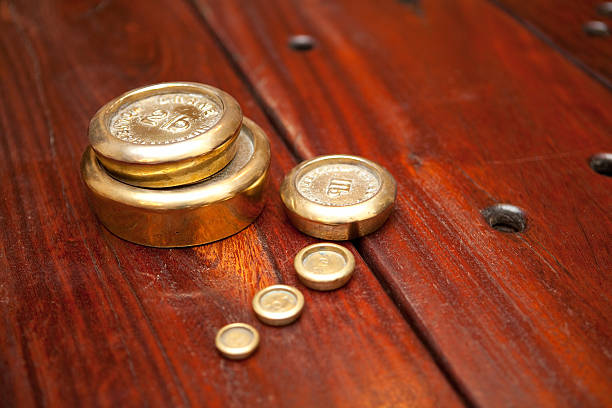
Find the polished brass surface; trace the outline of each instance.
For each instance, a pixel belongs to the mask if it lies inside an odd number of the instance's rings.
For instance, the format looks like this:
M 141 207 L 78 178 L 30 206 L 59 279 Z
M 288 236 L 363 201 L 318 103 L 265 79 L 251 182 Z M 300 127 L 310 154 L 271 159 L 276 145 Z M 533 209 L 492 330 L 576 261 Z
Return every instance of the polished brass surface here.
M 245 359 L 255 352 L 259 344 L 260 340 L 258 331 L 253 327 L 244 323 L 234 323 L 225 326 L 218 331 L 215 340 L 215 346 L 221 354 L 230 359 L 237 360 Z
M 304 298 L 301 292 L 297 289 L 293 287 L 285 285 L 273 285 L 263 289 L 256 294 L 252 302 L 253 308 L 258 318 L 264 323 L 274 326 L 280 326 L 287 325 L 298 319 L 302 312 L 304 305 Z
M 377 230 L 387 219 L 392 209 L 396 194 L 396 182 L 387 170 L 375 163 L 361 157 L 346 155 L 331 155 L 318 157 L 301 163 L 289 172 L 283 181 L 280 191 L 281 197 L 291 221 L 298 229 L 307 234 L 318 238 L 330 240 L 346 240 L 356 238 Z
M 337 289 L 343 286 L 349 281 L 353 274 L 355 267 L 355 260 L 353 255 L 349 250 L 342 246 L 332 243 L 316 243 L 303 248 L 296 256 L 294 260 L 294 266 L 300 280 L 304 285 L 312 289 L 324 291 Z
M 253 122 L 245 118 L 237 144 L 237 152 L 233 160 L 221 171 L 200 183 L 164 189 L 150 189 L 132 186 L 121 182 L 110 176 L 99 163 L 92 149 L 88 148 L 84 154 L 81 167 L 83 180 L 91 203 L 100 221 L 114 234 L 129 241 L 149 246 L 162 247 L 177 247 L 198 245 L 224 238 L 245 228 L 258 216 L 264 206 L 264 192 L 270 160 L 270 147 L 264 132 Z
M 151 188 L 160 188 L 191 184 L 204 179 L 219 171 L 230 162 L 236 151 L 235 143 L 242 123 L 242 112 L 234 98 L 219 89 L 207 85 L 185 82 L 173 82 L 147 86 L 130 91 L 104 105 L 91 120 L 89 128 L 89 139 L 98 158 L 103 165 L 115 178 L 132 185 Z

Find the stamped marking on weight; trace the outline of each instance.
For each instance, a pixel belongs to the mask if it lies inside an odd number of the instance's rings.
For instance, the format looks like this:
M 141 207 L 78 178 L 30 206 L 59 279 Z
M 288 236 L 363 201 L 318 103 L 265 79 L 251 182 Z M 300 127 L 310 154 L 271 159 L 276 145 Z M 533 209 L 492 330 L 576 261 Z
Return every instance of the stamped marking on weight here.
M 321 249 L 306 256 L 302 262 L 305 269 L 311 273 L 327 275 L 328 274 L 332 274 L 340 271 L 346 264 L 345 258 L 340 254 L 328 249 Z
M 349 193 L 352 185 L 352 180 L 343 179 L 337 178 L 332 178 L 329 183 L 327 189 L 327 195 L 332 198 L 336 198 L 342 195 Z
M 329 270 L 329 263 L 330 265 L 329 259 L 325 253 L 318 252 L 318 259 L 314 262 L 314 266 L 311 268 L 315 271 L 319 273 L 326 273 L 327 270 Z
M 259 303 L 264 310 L 275 313 L 280 313 L 288 311 L 294 308 L 298 301 L 295 295 L 292 293 L 282 289 L 278 289 L 274 290 L 271 290 L 263 295 L 260 299 Z
M 204 133 L 214 126 L 220 119 L 222 115 L 222 109 L 214 100 L 204 95 L 188 93 L 172 93 L 150 96 L 123 106 L 110 120 L 110 131 L 113 136 L 121 140 L 136 144 L 154 145 L 174 143 L 196 137 Z
M 380 188 L 380 181 L 374 171 L 364 166 L 355 164 L 343 164 L 323 164 L 308 171 L 297 181 L 296 186 L 300 194 L 310 200 L 320 204 L 332 206 L 345 206 L 357 204 L 367 200 L 374 196 Z
M 226 346 L 230 348 L 240 348 L 244 347 L 248 345 L 253 341 L 254 337 L 253 333 L 245 327 L 233 327 L 226 330 L 221 336 L 221 342 Z

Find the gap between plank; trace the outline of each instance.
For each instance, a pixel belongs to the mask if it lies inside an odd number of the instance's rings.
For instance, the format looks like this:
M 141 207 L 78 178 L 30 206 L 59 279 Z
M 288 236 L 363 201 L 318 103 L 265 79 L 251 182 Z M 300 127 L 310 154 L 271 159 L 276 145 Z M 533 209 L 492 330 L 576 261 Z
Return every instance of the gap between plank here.
M 414 312 L 409 306 L 406 311 L 393 293 L 387 283 L 375 269 L 373 265 L 363 257 L 361 247 L 357 241 L 348 241 L 353 244 L 362 259 L 379 283 L 384 292 L 393 303 L 425 349 L 440 372 L 464 405 L 469 408 L 477 406 L 469 395 L 468 391 L 462 386 L 450 369 L 441 352 L 436 348 L 433 340 L 428 337 L 423 327 L 419 324 Z M 229 64 L 234 70 L 239 78 L 245 85 L 257 104 L 263 111 L 266 117 L 295 161 L 300 162 L 304 160 L 290 142 L 288 136 L 288 131 L 274 110 L 267 104 L 262 96 L 252 83 L 232 53 L 209 23 L 197 4 L 192 0 L 185 0 L 192 8 L 223 54 L 227 57 Z
M 488 0 L 492 5 L 500 10 L 516 21 L 524 28 L 544 43 L 549 46 L 567 60 L 587 75 L 601 84 L 608 89 L 612 91 L 612 82 L 607 78 L 573 55 L 570 51 L 563 48 L 544 32 L 536 26 L 517 14 L 509 7 L 501 3 L 497 0 Z
M 444 357 L 444 353 L 437 348 L 433 339 L 429 336 L 427 331 L 415 312 L 409 305 L 404 305 L 400 298 L 396 294 L 375 265 L 362 255 L 363 252 L 361 239 L 349 241 L 354 245 L 364 262 L 372 272 L 379 283 L 383 290 L 395 305 L 403 317 L 432 358 L 436 366 L 442 373 L 458 396 L 467 407 L 477 407 L 467 388 L 462 385 L 458 378 L 453 372 L 450 366 Z

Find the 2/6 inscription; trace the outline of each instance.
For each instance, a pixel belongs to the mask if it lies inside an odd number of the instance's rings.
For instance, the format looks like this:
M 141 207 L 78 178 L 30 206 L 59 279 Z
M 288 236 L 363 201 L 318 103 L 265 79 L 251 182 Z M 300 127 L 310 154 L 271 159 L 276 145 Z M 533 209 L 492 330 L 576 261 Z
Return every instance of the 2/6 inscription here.
M 121 108 L 111 119 L 110 130 L 113 136 L 124 141 L 137 144 L 169 144 L 193 138 L 204 133 L 215 125 L 222 116 L 222 111 L 218 104 L 209 97 L 199 94 L 172 93 L 153 96 L 133 102 Z

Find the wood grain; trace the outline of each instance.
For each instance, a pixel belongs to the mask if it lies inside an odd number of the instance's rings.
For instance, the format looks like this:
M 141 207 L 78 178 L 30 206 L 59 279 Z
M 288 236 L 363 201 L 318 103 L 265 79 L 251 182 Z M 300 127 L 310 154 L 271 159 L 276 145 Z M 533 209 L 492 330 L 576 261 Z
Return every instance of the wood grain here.
M 612 88 L 612 36 L 589 36 L 584 29 L 585 24 L 591 21 L 600 21 L 606 23 L 612 31 L 612 16 L 603 14 L 597 10 L 605 2 L 600 0 L 583 0 L 579 1 L 565 0 L 552 2 L 543 0 L 522 1 L 518 0 L 492 0 L 497 4 L 552 46 L 557 47 L 566 56 L 610 88 Z
M 265 118 L 250 92 L 217 46 L 193 8 L 184 2 L 135 0 L 127 2 L 0 2 L 0 174 L 4 182 L 0 188 L 0 393 L 3 406 L 418 406 L 457 406 L 464 405 L 358 253 L 356 275 L 346 288 L 332 293 L 313 293 L 297 283 L 291 262 L 297 250 L 314 241 L 290 228 L 278 200 L 278 181 L 296 163 Z M 145 84 L 171 80 L 199 81 L 220 87 L 237 97 L 246 114 L 263 126 L 270 136 L 273 154 L 268 207 L 252 227 L 224 241 L 192 249 L 161 250 L 137 246 L 114 237 L 99 224 L 87 205 L 79 174 L 79 158 L 87 143 L 86 131 L 89 119 L 99 106 L 124 91 Z M 255 291 L 276 281 L 296 285 L 303 290 L 307 306 L 300 320 L 288 328 L 271 328 L 257 323 L 249 304 Z M 214 349 L 215 330 L 234 320 L 252 323 L 259 329 L 263 340 L 258 353 L 244 362 L 231 362 L 220 357 Z
M 382 230 L 355 243 L 405 313 L 418 326 L 432 351 L 474 404 L 485 406 L 612 406 L 611 239 L 612 180 L 589 169 L 588 158 L 598 151 L 612 151 L 612 95 L 602 86 L 491 3 L 479 0 L 402 2 L 396 1 L 218 1 L 197 0 L 201 13 L 254 88 L 280 132 L 300 158 L 333 153 L 355 153 L 384 164 L 399 181 L 397 209 Z M 479 211 L 500 201 L 523 207 L 529 220 L 525 233 L 505 234 L 488 227 Z M 287 46 L 288 37 L 297 34 L 311 34 L 317 43 L 311 51 L 299 52 Z

